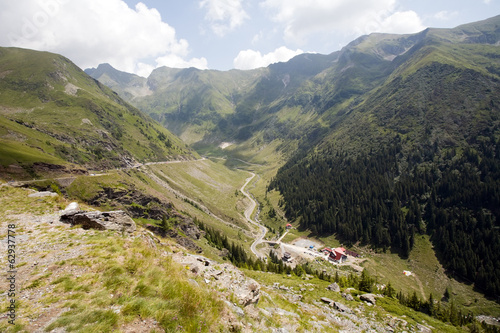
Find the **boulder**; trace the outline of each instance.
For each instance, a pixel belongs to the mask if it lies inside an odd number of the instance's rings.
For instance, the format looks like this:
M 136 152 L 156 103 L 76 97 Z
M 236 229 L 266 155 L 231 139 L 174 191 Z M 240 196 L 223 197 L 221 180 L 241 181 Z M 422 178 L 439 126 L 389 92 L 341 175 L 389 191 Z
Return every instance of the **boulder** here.
M 251 279 L 243 280 L 240 285 L 234 287 L 234 293 L 236 297 L 239 301 L 239 304 L 245 307 L 251 304 L 257 304 L 260 298 L 260 285 L 256 281 Z
M 346 306 L 343 304 L 338 302 L 334 302 L 333 304 L 333 308 L 340 312 L 348 313 L 352 313 L 351 309 Z
M 354 299 L 352 295 L 348 293 L 342 293 L 342 297 L 348 301 L 354 301 Z
M 38 192 L 27 195 L 29 196 L 27 197 L 34 198 L 53 197 L 57 197 L 59 195 L 56 193 L 46 191 L 42 192 Z
M 71 202 L 63 211 L 60 212 L 60 216 L 64 215 L 71 216 L 83 211 L 80 211 L 80 208 L 78 203 L 75 202 Z
M 334 303 L 334 301 L 328 298 L 324 297 L 322 297 L 321 300 L 322 302 L 330 304 Z
M 71 202 L 65 209 L 64 211 L 70 211 L 79 210 L 79 204 L 76 202 Z
M 64 211 L 60 217 L 61 222 L 68 223 L 75 225 L 81 225 L 85 229 L 111 230 L 120 231 L 125 231 L 130 233 L 136 231 L 136 223 L 123 211 L 97 212 L 87 212 L 75 210 L 70 211 Z
M 331 284 L 326 288 L 329 290 L 336 292 L 340 292 L 340 288 L 338 284 L 337 283 L 333 283 Z
M 362 301 L 365 301 L 374 305 L 376 304 L 375 294 L 364 294 L 359 296 Z

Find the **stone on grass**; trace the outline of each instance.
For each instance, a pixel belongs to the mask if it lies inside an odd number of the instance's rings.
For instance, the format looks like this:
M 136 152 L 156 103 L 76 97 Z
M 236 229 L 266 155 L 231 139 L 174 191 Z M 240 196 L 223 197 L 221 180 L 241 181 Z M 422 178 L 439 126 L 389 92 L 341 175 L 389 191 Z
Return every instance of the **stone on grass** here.
M 56 193 L 46 191 L 42 192 L 38 192 L 27 195 L 29 196 L 27 197 L 34 198 L 53 197 L 57 197 L 59 195 Z
M 69 223 L 73 225 L 81 225 L 83 229 L 113 230 L 123 232 L 125 231 L 131 233 L 136 230 L 136 223 L 123 211 L 97 212 L 85 212 L 72 210 L 72 211 L 63 212 L 60 218 L 61 222 Z
M 338 284 L 337 283 L 333 283 L 331 284 L 326 288 L 329 290 L 336 292 L 340 292 L 340 288 Z
M 375 294 L 364 294 L 359 296 L 362 301 L 365 301 L 374 305 L 376 304 Z

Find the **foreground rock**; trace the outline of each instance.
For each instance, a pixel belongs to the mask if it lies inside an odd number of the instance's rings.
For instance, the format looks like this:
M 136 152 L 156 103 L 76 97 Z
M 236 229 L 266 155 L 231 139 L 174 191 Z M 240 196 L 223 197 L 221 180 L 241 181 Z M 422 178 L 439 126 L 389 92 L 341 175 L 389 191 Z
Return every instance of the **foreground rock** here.
M 87 212 L 71 209 L 62 212 L 60 219 L 61 222 L 68 223 L 74 225 L 81 225 L 83 229 L 111 230 L 131 233 L 136 231 L 136 223 L 123 211 L 95 212 Z
M 58 195 L 59 194 L 47 191 L 42 191 L 44 192 L 36 192 L 28 195 L 28 197 L 32 198 L 36 198 L 53 197 L 57 197 Z
M 338 302 L 333 302 L 333 308 L 338 311 L 341 312 L 348 313 L 352 313 L 351 309 L 343 304 Z
M 359 296 L 362 301 L 365 301 L 374 305 L 376 304 L 376 296 L 373 294 L 364 294 Z
M 342 295 L 341 293 L 342 297 L 348 301 L 354 301 L 354 299 L 352 295 L 348 293 L 342 293 Z
M 193 274 L 201 276 L 207 284 L 215 285 L 228 294 L 233 294 L 238 301 L 238 305 L 245 307 L 252 304 L 256 304 L 260 298 L 260 285 L 254 280 L 245 276 L 240 270 L 231 264 L 227 263 L 221 264 L 201 256 L 186 254 L 176 254 L 172 257 L 175 261 L 189 267 L 189 269 Z
M 331 305 L 332 303 L 333 305 L 334 301 L 328 298 L 324 297 L 322 297 L 321 300 L 323 302 Z
M 333 283 L 327 287 L 327 289 L 332 291 L 335 292 L 340 292 L 340 288 L 338 284 L 337 283 Z

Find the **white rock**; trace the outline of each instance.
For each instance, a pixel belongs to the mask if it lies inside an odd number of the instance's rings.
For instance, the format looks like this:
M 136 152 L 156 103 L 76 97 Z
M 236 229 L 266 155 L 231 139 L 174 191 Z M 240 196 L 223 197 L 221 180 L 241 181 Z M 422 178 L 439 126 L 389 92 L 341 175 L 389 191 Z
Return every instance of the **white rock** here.
M 65 209 L 65 211 L 75 210 L 79 210 L 80 208 L 79 209 L 79 204 L 76 202 L 71 202 Z
M 59 195 L 56 193 L 46 191 L 44 192 L 39 192 L 33 193 L 28 195 L 28 197 L 33 198 L 50 197 L 56 197 Z

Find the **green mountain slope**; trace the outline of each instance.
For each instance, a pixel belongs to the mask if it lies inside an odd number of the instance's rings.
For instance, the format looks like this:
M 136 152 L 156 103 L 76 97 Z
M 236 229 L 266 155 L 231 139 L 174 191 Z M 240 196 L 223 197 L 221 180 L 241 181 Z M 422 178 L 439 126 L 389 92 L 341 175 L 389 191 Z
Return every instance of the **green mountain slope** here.
M 15 170 L 23 170 L 33 175 L 41 163 L 65 166 L 72 163 L 89 168 L 106 168 L 132 165 L 138 162 L 164 160 L 192 153 L 181 141 L 140 111 L 125 102 L 111 90 L 90 77 L 64 57 L 50 53 L 12 48 L 0 48 L 0 151 L 2 172 L 15 173 Z
M 404 53 L 393 59 L 385 78 L 346 110 L 329 114 L 332 126 L 329 132 L 313 150 L 304 150 L 280 170 L 271 187 L 279 189 L 284 196 L 285 208 L 289 218 L 300 222 L 301 226 L 319 233 L 335 233 L 346 242 L 371 244 L 384 250 L 390 248 L 406 258 L 418 234 L 428 233 L 443 264 L 453 275 L 469 282 L 474 282 L 477 289 L 490 295 L 500 296 L 500 285 L 498 265 L 500 249 L 500 181 L 500 83 L 497 68 L 500 51 L 496 45 L 499 39 L 498 17 L 486 21 L 449 30 L 428 30 L 421 33 L 413 46 Z M 369 36 L 353 47 L 353 53 L 376 54 L 389 40 L 377 41 L 381 36 Z M 368 75 L 369 67 L 359 72 Z M 355 69 L 360 63 L 353 63 Z
M 137 96 L 129 101 L 150 115 L 189 144 L 204 143 L 218 144 L 223 141 L 243 141 L 247 139 L 267 122 L 268 106 L 275 105 L 284 98 L 292 96 L 304 81 L 330 66 L 337 54 L 327 56 L 314 54 L 300 55 L 287 63 L 278 63 L 265 68 L 248 71 L 233 70 L 225 72 L 211 70 L 158 68 L 147 78 L 147 85 L 151 92 L 146 96 Z M 107 66 L 101 65 L 105 71 L 87 70 L 90 75 L 113 88 L 125 98 L 130 95 L 126 92 L 135 89 L 137 95 L 137 87 L 130 85 L 130 77 L 117 79 L 119 72 Z M 109 82 L 110 76 L 116 79 Z

